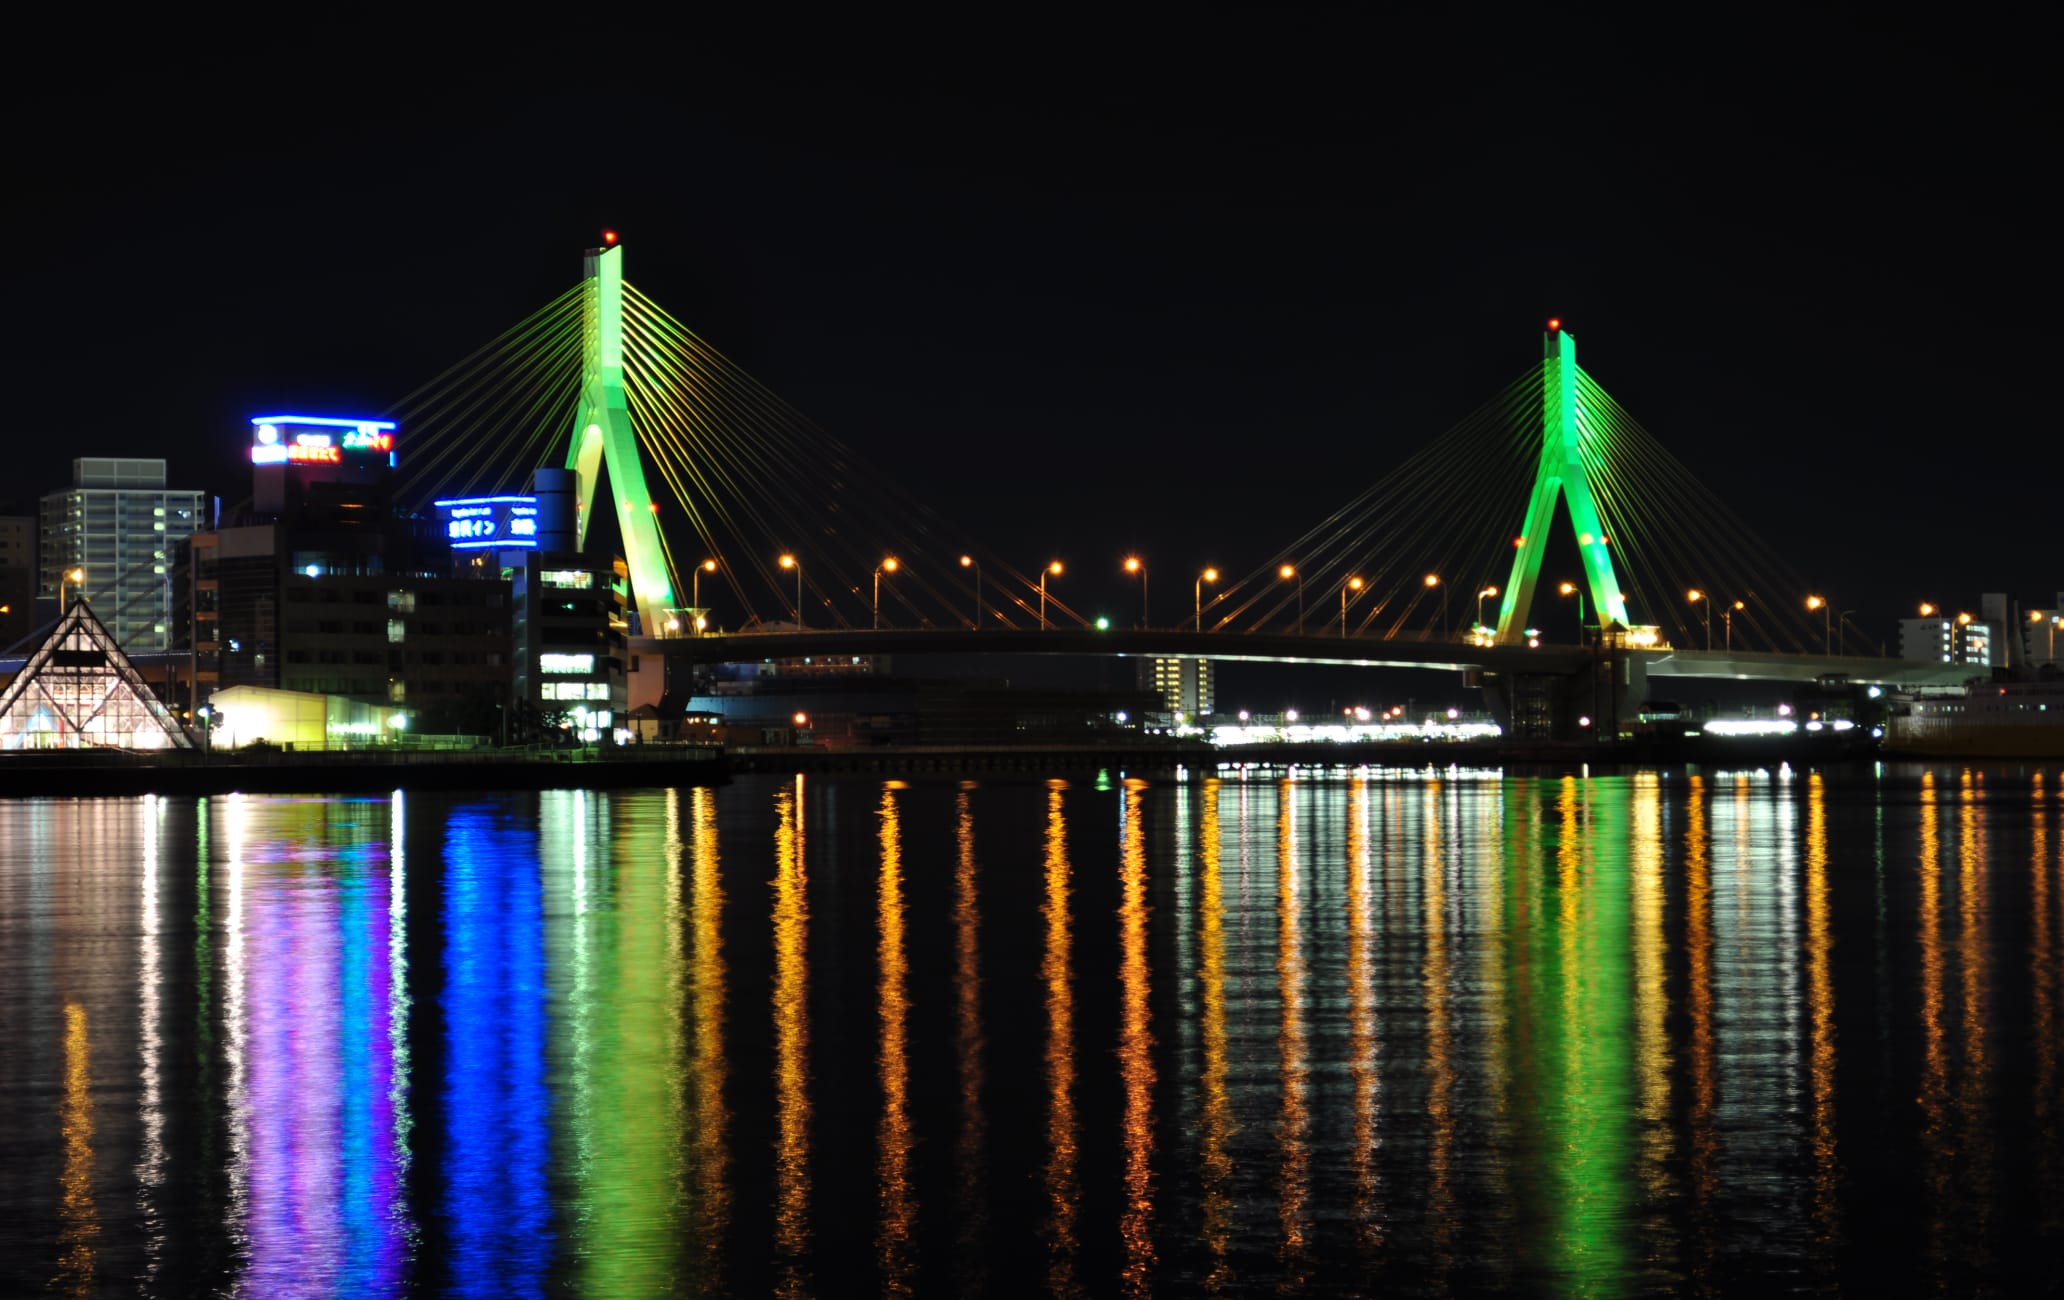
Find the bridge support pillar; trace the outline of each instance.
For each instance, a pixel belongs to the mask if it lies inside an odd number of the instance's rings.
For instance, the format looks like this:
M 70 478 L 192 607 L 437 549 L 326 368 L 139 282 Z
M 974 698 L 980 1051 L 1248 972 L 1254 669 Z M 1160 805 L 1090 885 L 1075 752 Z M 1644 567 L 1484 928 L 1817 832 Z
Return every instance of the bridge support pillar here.
M 1610 638 L 1580 670 L 1570 673 L 1481 674 L 1477 679 L 1489 707 L 1507 737 L 1514 740 L 1587 741 L 1608 746 L 1628 737 L 1648 694 L 1646 663 L 1640 654 L 1627 651 Z
M 665 555 L 646 482 L 624 384 L 622 336 L 622 249 L 620 245 L 588 252 L 586 263 L 589 296 L 586 309 L 582 389 L 577 402 L 566 468 L 576 472 L 578 497 L 577 545 L 585 550 L 601 470 L 606 466 L 641 632 L 649 637 L 660 634 L 668 608 L 675 604 Z

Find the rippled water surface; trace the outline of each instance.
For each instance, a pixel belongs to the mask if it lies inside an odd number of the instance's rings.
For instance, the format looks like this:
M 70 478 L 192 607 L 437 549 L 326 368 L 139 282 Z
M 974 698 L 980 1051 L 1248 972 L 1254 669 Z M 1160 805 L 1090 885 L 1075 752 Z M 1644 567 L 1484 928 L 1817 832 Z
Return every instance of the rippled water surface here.
M 2058 1010 L 2064 991 L 2064 788 L 2055 769 L 1911 769 L 1537 779 L 1461 772 L 1134 781 L 1115 771 L 1062 780 L 747 779 L 717 790 L 0 802 L 0 1288 L 11 1294 L 645 1294 L 1447 1292 L 2047 1292 L 2064 1229 Z

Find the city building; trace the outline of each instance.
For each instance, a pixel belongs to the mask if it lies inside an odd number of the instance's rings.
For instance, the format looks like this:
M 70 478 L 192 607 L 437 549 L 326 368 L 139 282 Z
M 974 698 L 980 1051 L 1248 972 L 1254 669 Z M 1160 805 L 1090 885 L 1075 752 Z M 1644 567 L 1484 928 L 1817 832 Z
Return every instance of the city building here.
M 401 516 L 392 507 L 392 474 L 397 462 L 393 423 L 322 416 L 263 416 L 252 420 L 253 497 L 220 527 L 193 534 L 184 550 L 177 585 L 192 658 L 193 705 L 204 705 L 213 691 L 241 686 L 329 695 L 405 712 L 423 729 L 492 733 L 510 700 L 510 587 L 498 568 L 455 553 L 437 520 Z
M 181 541 L 207 523 L 203 492 L 169 489 L 164 459 L 86 457 L 75 459 L 72 487 L 42 496 L 39 526 L 39 593 L 45 597 L 64 597 L 81 588 L 112 635 L 129 652 L 169 649 L 177 639 L 171 556 Z
M 627 635 L 626 597 L 629 569 L 622 558 L 601 558 L 574 551 L 513 550 L 501 553 L 513 605 L 514 693 L 521 715 L 574 733 L 591 742 L 628 725 Z
M 129 662 L 116 640 L 85 600 L 75 598 L 0 696 L 0 750 L 113 748 L 131 751 L 192 748 L 190 738 Z
M 1209 659 L 1182 657 L 1146 657 L 1138 661 L 1139 687 L 1160 692 L 1167 711 L 1191 720 L 1213 713 L 1215 705 L 1215 664 Z
M 37 520 L 35 516 L 14 514 L 0 508 L 0 651 L 13 646 L 28 636 L 33 629 L 38 578 L 35 556 L 36 548 Z

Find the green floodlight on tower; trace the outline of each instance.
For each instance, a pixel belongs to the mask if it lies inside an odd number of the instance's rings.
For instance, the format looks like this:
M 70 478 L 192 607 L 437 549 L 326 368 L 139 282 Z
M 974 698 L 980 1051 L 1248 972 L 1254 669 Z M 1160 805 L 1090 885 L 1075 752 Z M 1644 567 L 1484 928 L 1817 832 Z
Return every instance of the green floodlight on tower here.
M 584 548 L 601 468 L 606 464 L 642 635 L 655 635 L 675 601 L 624 387 L 622 333 L 623 299 L 622 248 L 614 232 L 604 232 L 604 247 L 590 250 L 583 256 L 586 287 L 582 383 L 575 409 L 567 467 L 578 475 L 577 543 Z
M 1585 590 L 1602 626 L 1628 626 L 1628 615 L 1609 552 L 1609 543 L 1585 469 L 1582 451 L 1584 426 L 1577 398 L 1578 371 L 1573 337 L 1552 319 L 1544 335 L 1542 459 L 1521 532 L 1516 541 L 1512 574 L 1505 586 L 1496 631 L 1498 644 L 1516 644 L 1525 640 L 1524 627 L 1533 598 L 1558 497 L 1565 499 L 1579 546 Z

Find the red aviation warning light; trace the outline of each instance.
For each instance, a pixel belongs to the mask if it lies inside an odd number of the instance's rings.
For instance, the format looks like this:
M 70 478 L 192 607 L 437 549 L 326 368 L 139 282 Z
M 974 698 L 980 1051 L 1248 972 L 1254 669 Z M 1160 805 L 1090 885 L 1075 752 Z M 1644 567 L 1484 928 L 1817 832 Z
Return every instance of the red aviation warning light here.
M 617 244 L 619 240 L 618 232 L 605 229 L 602 233 L 603 242 L 605 246 L 613 246 Z
M 1550 318 L 1547 322 L 1547 327 L 1548 331 L 1553 332 L 1558 331 L 1561 326 L 1561 322 L 1559 318 Z

